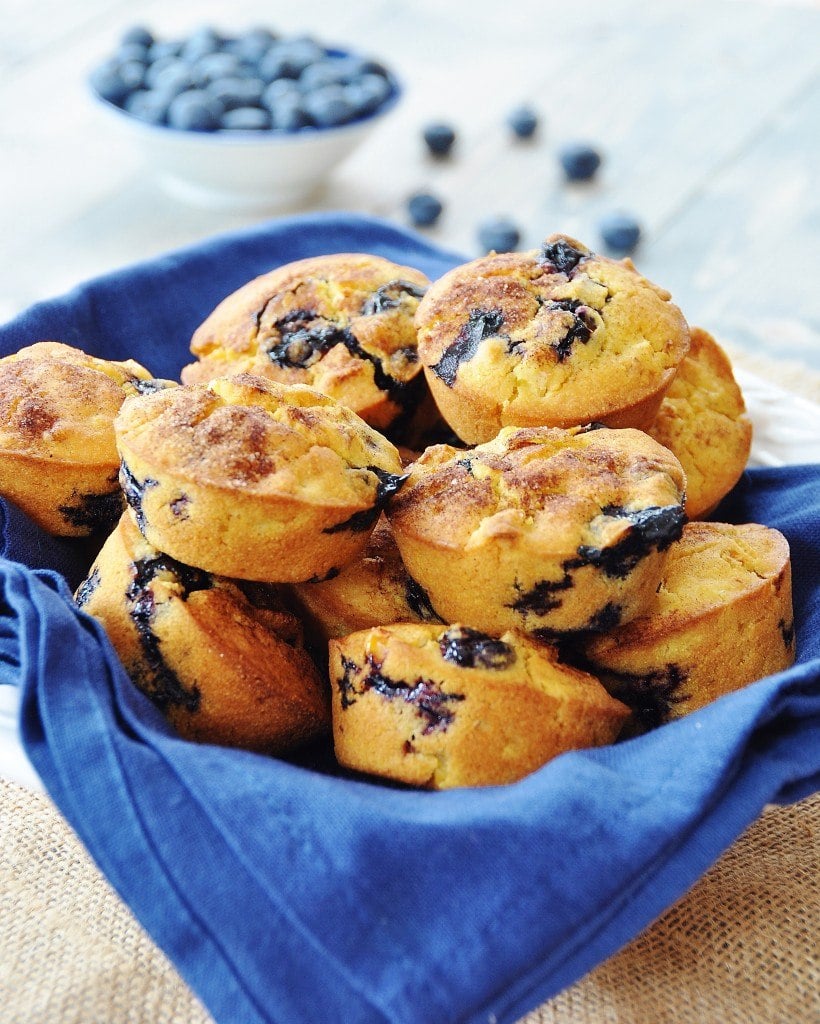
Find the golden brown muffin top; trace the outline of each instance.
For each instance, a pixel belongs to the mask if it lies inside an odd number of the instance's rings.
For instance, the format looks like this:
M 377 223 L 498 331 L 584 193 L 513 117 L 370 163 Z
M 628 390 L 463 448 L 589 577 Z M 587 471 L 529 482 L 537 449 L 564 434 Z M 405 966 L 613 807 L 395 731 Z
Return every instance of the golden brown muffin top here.
M 570 555 L 583 547 L 601 549 L 615 546 L 634 530 L 664 543 L 662 535 L 667 526 L 672 533 L 680 528 L 686 477 L 673 454 L 639 430 L 580 427 L 568 429 L 544 428 L 504 428 L 495 439 L 466 452 L 443 445 L 430 448 L 410 467 L 408 481 L 387 508 L 388 516 L 402 532 L 412 534 L 436 546 L 463 549 L 498 542 L 527 541 L 545 553 Z
M 732 603 L 736 599 L 765 585 L 775 584 L 789 562 L 790 552 L 786 538 L 776 530 L 757 524 L 738 525 L 709 522 L 686 523 L 680 541 L 671 547 L 660 586 L 650 605 L 641 616 L 590 642 L 589 651 L 593 654 L 624 645 L 656 642 L 675 630 Z
M 496 404 L 500 421 L 510 423 L 504 412 L 537 401 L 554 422 L 585 422 L 623 403 L 623 393 L 631 395 L 629 405 L 657 391 L 672 374 L 689 347 L 689 333 L 685 319 L 666 291 L 640 275 L 630 260 L 616 260 L 598 255 L 573 238 L 552 234 L 539 250 L 489 255 L 453 269 L 431 286 L 415 313 L 421 362 L 449 388 L 456 384 L 482 392 L 482 399 Z
M 381 484 L 381 474 L 401 475 L 401 463 L 395 447 L 351 411 L 305 385 L 285 385 L 246 374 L 127 399 L 115 423 L 118 445 L 125 461 L 132 451 L 155 471 L 189 479 L 194 483 L 227 491 L 239 489 L 254 494 L 291 497 L 324 506 L 359 504 L 369 507 Z
M 419 372 L 413 318 L 419 299 L 431 282 L 422 272 L 369 254 L 344 253 L 297 260 L 254 279 L 222 301 L 192 336 L 191 352 L 201 359 L 216 360 L 263 354 L 275 368 L 291 372 L 292 380 L 312 384 L 319 370 L 318 364 L 339 344 L 353 357 L 374 363 L 377 385 L 388 391 L 391 382 L 404 382 Z M 380 374 L 389 378 L 380 384 Z
M 730 360 L 711 335 L 700 327 L 692 327 L 691 346 L 665 396 L 655 421 L 648 433 L 675 453 L 685 467 L 689 502 L 686 509 L 693 518 L 709 510 L 738 479 L 748 459 L 752 435 L 752 424 L 746 415 L 743 395 L 734 377 Z M 690 509 L 689 504 L 696 497 L 698 505 Z
M 579 704 L 604 707 L 618 706 L 592 675 L 560 662 L 555 647 L 535 641 L 519 630 L 506 631 L 500 636 L 492 636 L 459 623 L 448 625 L 429 623 L 399 623 L 363 630 L 331 643 L 331 647 L 362 659 L 363 664 L 351 666 L 357 671 L 368 670 L 374 675 L 374 685 L 389 686 L 391 679 L 398 685 L 405 684 L 409 678 L 420 685 L 429 674 L 430 682 L 472 678 L 480 685 L 480 677 L 489 675 L 496 680 L 528 684 L 560 700 L 570 695 Z M 427 701 L 431 713 L 447 713 L 446 706 L 437 709 L 435 701 Z
M 103 373 L 121 387 L 126 395 L 136 394 L 169 386 L 173 386 L 173 382 L 154 378 L 146 368 L 134 360 L 117 361 L 104 359 L 93 356 L 79 349 L 60 342 L 52 341 L 41 341 L 26 347 L 0 361 L 24 359 L 60 361 L 72 365 L 84 367 Z

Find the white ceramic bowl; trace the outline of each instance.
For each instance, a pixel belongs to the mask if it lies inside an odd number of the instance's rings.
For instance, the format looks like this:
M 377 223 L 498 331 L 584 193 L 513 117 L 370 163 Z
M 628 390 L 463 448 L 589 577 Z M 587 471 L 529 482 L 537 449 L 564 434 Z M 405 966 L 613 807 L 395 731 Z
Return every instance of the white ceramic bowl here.
M 114 127 L 127 136 L 142 150 L 147 166 L 167 191 L 177 198 L 196 205 L 241 211 L 274 211 L 296 207 L 313 193 L 341 161 L 353 151 L 394 107 L 400 98 L 401 90 L 393 78 L 393 93 L 374 113 L 337 127 L 307 127 L 294 131 L 271 130 L 265 131 L 198 132 L 153 125 L 139 119 L 100 97 L 91 90 L 98 107 Z

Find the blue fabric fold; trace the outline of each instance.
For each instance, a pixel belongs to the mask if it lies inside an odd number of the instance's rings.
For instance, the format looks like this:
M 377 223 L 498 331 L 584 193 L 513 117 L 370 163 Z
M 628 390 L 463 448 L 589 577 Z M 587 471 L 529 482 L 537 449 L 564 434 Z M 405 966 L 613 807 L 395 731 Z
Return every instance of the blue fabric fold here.
M 26 750 L 56 803 L 107 876 L 220 1024 L 344 1021 L 350 1024 L 515 1021 L 619 948 L 684 893 L 770 801 L 795 801 L 818 789 L 820 777 L 820 465 L 750 471 L 715 515 L 721 520 L 762 522 L 782 530 L 792 544 L 798 663 L 673 724 L 613 747 L 565 754 L 514 786 L 436 793 L 408 791 L 322 771 L 306 764 L 186 742 L 175 736 L 153 706 L 129 683 L 101 627 L 73 605 L 64 579 L 81 565 L 49 564 L 34 528 L 6 507 L 4 559 L 0 559 L 0 682 L 22 686 L 21 731 Z M 458 259 L 379 221 L 333 215 L 276 222 L 95 281 L 65 298 L 42 304 L 0 331 L 0 352 L 49 336 L 82 345 L 97 354 L 141 359 L 157 375 L 175 376 L 187 357 L 189 332 L 220 298 L 254 274 L 312 252 L 369 250 L 438 275 Z M 152 339 L 139 342 L 147 321 Z

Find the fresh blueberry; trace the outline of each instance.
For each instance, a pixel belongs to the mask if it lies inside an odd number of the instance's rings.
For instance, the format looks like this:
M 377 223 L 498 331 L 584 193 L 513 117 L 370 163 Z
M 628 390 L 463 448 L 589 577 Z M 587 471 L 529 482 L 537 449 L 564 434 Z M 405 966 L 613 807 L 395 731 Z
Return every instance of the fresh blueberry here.
M 347 95 L 356 110 L 356 116 L 363 116 L 373 113 L 388 99 L 392 92 L 390 82 L 383 76 L 368 72 L 346 86 Z
M 277 38 L 275 34 L 266 28 L 256 27 L 245 32 L 225 45 L 225 49 L 236 55 L 242 60 L 252 65 L 257 65 L 275 42 Z
M 150 62 L 149 52 L 147 48 L 137 43 L 123 43 L 117 50 L 114 56 L 116 61 L 121 64 L 128 61 L 136 61 L 144 65 Z
M 190 66 L 186 62 L 170 57 L 158 60 L 148 68 L 145 78 L 146 87 L 160 92 L 170 98 L 193 88 L 194 84 Z
M 583 181 L 591 179 L 601 165 L 602 158 L 598 150 L 586 143 L 569 143 L 560 148 L 558 157 L 567 179 L 573 181 Z
M 230 77 L 238 77 L 241 70 L 241 62 L 235 54 L 224 52 L 213 52 L 205 55 L 193 63 L 191 72 L 196 85 L 202 87 L 215 80 Z
M 279 96 L 268 104 L 271 116 L 272 127 L 278 129 L 286 131 L 295 131 L 304 127 L 309 124 L 309 118 L 302 104 L 302 97 L 298 94 Z
M 180 94 L 173 99 L 168 110 L 168 122 L 172 127 L 184 130 L 203 131 L 213 131 L 219 127 L 222 109 L 218 101 L 203 90 L 189 90 Z
M 601 217 L 598 227 L 600 237 L 607 249 L 614 254 L 621 255 L 626 255 L 634 251 L 637 246 L 641 236 L 641 226 L 634 216 L 624 211 L 613 211 Z
M 298 78 L 307 67 L 325 56 L 325 51 L 314 41 L 308 38 L 298 38 L 287 40 L 281 40 L 273 45 L 261 60 L 258 73 L 268 82 L 278 78 Z
M 155 62 L 161 58 L 170 57 L 178 57 L 182 47 L 182 41 L 178 40 L 156 40 L 150 46 L 148 50 L 148 57 L 151 62 Z
M 301 88 L 306 91 L 332 84 L 346 84 L 356 77 L 356 65 L 347 57 L 322 57 L 304 68 L 299 77 L 299 83 Z
M 485 221 L 478 226 L 478 240 L 485 253 L 493 251 L 500 253 L 510 252 L 516 249 L 520 242 L 520 232 L 517 226 L 508 218 L 501 216 L 496 216 Z
M 419 192 L 410 197 L 407 203 L 408 212 L 413 225 L 419 227 L 427 227 L 435 224 L 442 212 L 443 206 L 440 200 L 431 193 Z
M 355 109 L 348 98 L 343 85 L 328 85 L 311 91 L 304 96 L 303 105 L 305 111 L 312 122 L 319 127 L 333 127 L 348 123 L 355 115 Z
M 143 26 L 136 25 L 130 28 L 125 32 L 121 38 L 121 44 L 124 45 L 136 44 L 146 49 L 150 48 L 154 42 L 154 37 L 150 30 Z
M 445 156 L 450 153 L 456 137 L 454 129 L 450 125 L 443 123 L 433 123 L 426 126 L 423 130 L 424 141 L 430 153 L 436 156 Z
M 245 107 L 260 107 L 265 86 L 261 79 L 230 77 L 226 77 L 212 82 L 206 87 L 206 91 L 220 102 L 225 111 Z
M 181 56 L 188 61 L 195 62 L 206 55 L 218 52 L 222 45 L 222 38 L 211 26 L 204 26 L 193 33 L 184 41 L 181 50 Z
M 123 78 L 120 72 L 120 65 L 108 62 L 97 67 L 91 72 L 89 80 L 94 91 L 102 98 L 116 105 L 121 105 L 133 89 Z
M 231 130 L 254 131 L 271 129 L 271 115 L 266 109 L 252 107 L 237 107 L 226 111 L 221 117 L 221 128 Z
M 538 126 L 538 117 L 534 110 L 528 106 L 521 106 L 511 111 L 506 121 L 514 134 L 519 138 L 525 139 L 533 136 Z
M 120 78 L 125 84 L 129 92 L 142 87 L 145 81 L 146 65 L 140 61 L 134 60 L 129 60 L 119 64 L 118 70 Z
M 271 108 L 281 99 L 296 100 L 301 101 L 302 94 L 295 79 L 281 78 L 273 81 L 266 85 L 262 95 L 262 99 L 265 105 Z
M 140 120 L 153 124 L 163 124 L 166 120 L 170 96 L 154 90 L 140 89 L 131 94 L 125 101 L 124 108 L 129 113 Z

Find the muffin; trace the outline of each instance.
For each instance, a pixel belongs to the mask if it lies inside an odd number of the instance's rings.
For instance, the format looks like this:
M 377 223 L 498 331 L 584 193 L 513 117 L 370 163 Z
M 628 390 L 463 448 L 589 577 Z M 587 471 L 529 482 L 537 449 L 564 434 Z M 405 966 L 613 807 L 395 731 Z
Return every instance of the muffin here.
M 686 474 L 687 482 L 686 509 L 688 519 L 706 518 L 738 481 L 747 463 L 751 447 L 752 425 L 746 414 L 742 393 L 735 380 L 729 359 L 711 335 L 696 326 L 691 333 L 691 346 L 664 398 L 657 416 L 648 433 L 677 456 Z
M 646 434 L 636 430 L 534 428 L 504 428 L 496 439 L 466 452 L 439 445 L 429 449 L 408 468 L 408 481 L 386 509 L 406 570 L 425 589 L 437 614 L 446 622 L 460 621 L 492 634 L 514 627 L 544 637 L 576 630 L 602 630 L 636 617 L 650 600 L 659 581 L 670 544 L 679 537 L 684 521 L 684 474 L 676 458 Z
M 44 340 L 0 360 L 0 493 L 21 508 L 44 530 L 59 536 L 84 536 L 99 530 L 110 530 L 123 510 L 123 499 L 118 480 L 119 459 L 115 443 L 113 421 L 126 395 L 168 386 L 169 382 L 154 380 L 146 369 L 134 361 L 118 362 L 99 359 L 62 343 Z
M 247 371 L 281 382 L 307 384 L 346 405 L 373 426 L 384 429 L 417 402 L 425 386 L 417 356 L 413 319 L 419 300 L 430 283 L 426 276 L 417 270 L 372 255 L 349 253 L 314 257 L 290 263 L 257 278 L 227 297 L 194 332 L 190 349 L 199 361 L 183 369 L 182 380 L 189 384 Z
M 310 622 L 312 634 L 320 643 L 371 627 L 388 623 L 441 621 L 433 609 L 425 591 L 408 573 L 402 561 L 388 522 L 383 515 L 376 526 L 361 557 L 342 569 L 336 576 L 320 582 L 292 585 L 290 591 L 304 621 Z
M 787 540 L 777 531 L 758 524 L 736 525 L 696 522 L 686 524 L 680 541 L 671 548 L 659 589 L 640 617 L 601 636 L 590 638 L 583 646 L 585 667 L 599 676 L 609 692 L 634 709 L 636 718 L 644 729 L 681 716 L 758 679 L 789 667 L 795 659 L 794 618 L 792 608 L 790 557 Z
M 225 576 L 267 582 L 300 582 L 327 577 L 362 553 L 387 497 L 404 482 L 398 451 L 350 410 L 303 384 L 290 386 L 247 374 L 128 399 L 115 423 L 123 489 L 139 527 L 151 545 L 184 563 Z
M 596 421 L 612 427 L 649 427 L 689 345 L 688 324 L 668 293 L 640 275 L 629 260 L 620 261 L 597 255 L 572 238 L 553 234 L 539 250 L 488 255 L 451 270 L 430 287 L 417 309 L 418 351 L 430 389 L 441 412 L 458 437 L 471 444 L 487 442 L 504 426 L 573 426 Z
M 297 619 L 284 609 L 274 587 L 232 581 L 180 563 L 150 546 L 128 515 L 124 515 L 103 547 L 88 576 L 74 595 L 78 605 L 101 622 L 135 686 L 150 698 L 182 738 L 273 753 L 285 752 L 329 729 L 328 695 L 315 667 L 301 645 L 301 627 Z
M 359 632 L 330 643 L 333 731 L 337 759 L 344 767 L 431 789 L 505 784 L 523 778 L 563 751 L 608 744 L 616 738 L 630 711 L 610 696 L 593 676 L 560 664 L 553 649 L 514 631 L 496 638 L 462 625 L 395 624 Z

